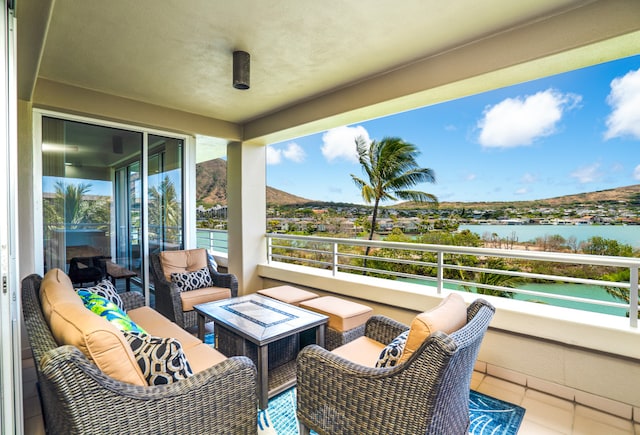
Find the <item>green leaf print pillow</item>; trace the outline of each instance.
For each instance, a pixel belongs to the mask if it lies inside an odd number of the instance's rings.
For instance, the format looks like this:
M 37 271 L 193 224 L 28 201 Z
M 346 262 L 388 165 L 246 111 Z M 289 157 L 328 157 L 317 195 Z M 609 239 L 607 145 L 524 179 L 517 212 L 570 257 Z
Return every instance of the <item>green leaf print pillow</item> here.
M 128 315 L 113 302 L 99 295 L 80 288 L 77 293 L 82 300 L 85 306 L 91 311 L 107 320 L 121 331 L 147 333 L 130 319 Z

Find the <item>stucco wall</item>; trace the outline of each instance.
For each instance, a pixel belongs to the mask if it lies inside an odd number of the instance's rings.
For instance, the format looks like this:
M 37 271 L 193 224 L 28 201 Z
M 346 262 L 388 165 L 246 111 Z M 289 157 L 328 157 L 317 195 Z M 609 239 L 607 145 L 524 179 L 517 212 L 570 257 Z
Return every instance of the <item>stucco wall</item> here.
M 640 406 L 640 359 L 632 356 L 637 350 L 640 334 L 637 329 L 626 326 L 628 319 L 624 319 L 616 328 L 614 316 L 606 316 L 607 328 L 598 324 L 603 318 L 596 314 L 586 314 L 594 323 L 585 326 L 582 312 L 549 306 L 546 313 L 532 313 L 532 303 L 520 302 L 509 308 L 515 301 L 493 297 L 485 297 L 496 306 L 496 314 L 482 346 L 478 360 L 486 364 L 489 370 L 510 373 L 513 378 L 524 385 L 542 385 L 553 384 L 547 392 L 591 406 L 600 408 L 610 400 L 613 408 L 629 409 Z M 356 281 L 342 279 L 308 268 L 274 265 L 259 265 L 259 273 L 264 279 L 265 288 L 286 284 L 304 288 L 322 295 L 332 294 L 372 306 L 375 314 L 385 314 L 408 325 L 416 313 L 438 305 L 442 295 L 419 293 L 409 286 L 404 291 L 400 283 L 388 280 L 386 289 L 382 280 L 356 276 Z M 478 295 L 462 293 L 468 303 Z M 614 352 L 617 349 L 626 349 L 625 353 Z

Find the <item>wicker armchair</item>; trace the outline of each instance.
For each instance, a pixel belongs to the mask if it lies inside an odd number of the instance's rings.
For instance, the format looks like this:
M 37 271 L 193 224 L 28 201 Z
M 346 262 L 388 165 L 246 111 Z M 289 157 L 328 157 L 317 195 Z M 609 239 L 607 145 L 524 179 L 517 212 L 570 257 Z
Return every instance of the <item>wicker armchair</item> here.
M 73 284 L 81 284 L 92 282 L 96 285 L 100 281 L 106 276 L 106 257 L 100 256 L 95 256 L 91 257 L 71 257 L 68 274 Z
M 301 434 L 308 434 L 311 428 L 320 435 L 369 434 L 377 433 L 394 434 L 466 434 L 469 427 L 469 393 L 471 376 L 480 346 L 495 309 L 486 301 L 478 299 L 467 308 L 467 325 L 448 335 L 440 331 L 435 331 L 407 361 L 390 368 L 371 368 L 353 363 L 318 346 L 312 345 L 300 351 L 297 362 L 297 413 Z M 367 322 L 365 336 L 382 343 L 389 343 L 400 333 L 410 327 L 376 314 Z
M 185 329 L 191 328 L 197 326 L 197 313 L 191 308 L 185 310 L 183 306 L 183 301 L 180 291 L 174 282 L 169 281 L 164 269 L 162 259 L 162 253 L 152 253 L 150 256 L 150 262 L 155 292 L 155 309 L 169 319 Z M 207 266 L 215 287 L 229 288 L 231 297 L 237 297 L 238 291 L 238 281 L 234 274 L 226 274 L 220 273 L 212 267 L 205 249 L 194 249 L 185 251 L 167 251 L 170 252 L 182 252 L 203 257 L 199 261 Z M 210 301 L 220 299 L 218 297 L 210 299 Z
M 165 433 L 210 434 L 228 433 L 239 434 L 255 434 L 257 426 L 256 372 L 253 363 L 246 357 L 229 358 L 184 380 L 164 386 L 137 386 L 121 382 L 107 376 L 88 360 L 80 350 L 72 346 L 58 346 L 53 337 L 45 320 L 40 306 L 39 291 L 42 278 L 36 274 L 26 277 L 22 282 L 22 303 L 25 323 L 34 358 L 46 431 L 51 434 L 87 434 L 126 433 L 155 434 Z M 145 304 L 142 294 L 129 292 L 120 295 L 128 310 Z

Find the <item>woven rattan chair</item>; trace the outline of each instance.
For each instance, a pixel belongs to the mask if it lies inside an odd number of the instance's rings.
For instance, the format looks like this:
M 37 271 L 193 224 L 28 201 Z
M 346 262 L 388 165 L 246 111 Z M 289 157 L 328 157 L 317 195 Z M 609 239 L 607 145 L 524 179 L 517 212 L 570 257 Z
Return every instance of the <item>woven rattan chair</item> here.
M 163 386 L 137 386 L 121 382 L 107 376 L 88 360 L 78 348 L 71 346 L 58 346 L 47 325 L 40 306 L 39 291 L 42 277 L 32 274 L 22 281 L 22 303 L 25 323 L 34 358 L 46 431 L 50 434 L 122 434 L 126 433 L 147 434 L 255 434 L 257 421 L 256 368 L 249 359 L 244 357 L 229 358 L 184 380 Z M 144 305 L 144 299 L 140 293 L 128 292 L 119 294 L 128 310 Z
M 81 284 L 93 282 L 95 286 L 100 281 L 106 276 L 106 257 L 100 256 L 95 256 L 91 257 L 75 257 L 70 259 L 69 272 L 68 274 L 73 284 Z
M 162 265 L 161 253 L 151 253 L 150 258 L 151 270 L 153 278 L 153 283 L 155 291 L 155 309 L 166 317 L 180 326 L 184 329 L 192 328 L 197 325 L 197 313 L 192 309 L 184 310 L 181 293 L 176 284 L 168 280 Z M 230 289 L 230 297 L 237 297 L 238 291 L 238 282 L 236 276 L 232 274 L 226 274 L 220 273 L 214 268 L 209 260 L 205 249 L 195 249 L 184 251 L 170 251 L 202 255 L 202 261 L 208 268 L 215 287 L 226 288 Z
M 479 348 L 494 312 L 494 307 L 479 298 L 468 307 L 466 325 L 449 335 L 439 331 L 434 332 L 407 361 L 390 368 L 371 368 L 353 363 L 318 346 L 312 345 L 300 351 L 297 362 L 297 414 L 300 424 L 300 434 L 309 434 L 310 428 L 322 435 L 371 434 L 433 434 L 442 435 L 467 433 L 469 426 L 469 393 L 471 377 Z M 382 343 L 389 343 L 398 335 L 410 327 L 376 314 L 366 324 L 365 336 Z

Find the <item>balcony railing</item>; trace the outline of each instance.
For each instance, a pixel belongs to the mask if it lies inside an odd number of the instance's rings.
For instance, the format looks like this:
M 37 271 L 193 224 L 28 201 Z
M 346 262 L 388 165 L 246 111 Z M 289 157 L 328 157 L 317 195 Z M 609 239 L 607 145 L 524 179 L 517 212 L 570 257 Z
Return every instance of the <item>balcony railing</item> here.
M 270 233 L 266 235 L 268 261 L 289 263 L 329 270 L 335 275 L 341 272 L 360 274 L 390 279 L 399 279 L 434 286 L 439 294 L 445 288 L 512 297 L 519 295 L 528 298 L 543 298 L 554 301 L 566 301 L 593 306 L 618 308 L 629 316 L 631 327 L 638 328 L 638 272 L 640 265 L 640 258 L 619 257 L 517 250 L 512 250 L 440 245 L 303 236 Z M 599 286 L 619 296 L 609 301 L 567 294 L 540 292 L 519 287 L 524 283 L 575 284 L 583 286 Z M 613 281 L 592 276 L 604 273 L 617 278 Z M 586 270 L 597 271 L 588 277 L 584 277 Z M 366 248 L 370 249 L 369 255 L 365 255 Z
M 228 239 L 226 230 L 206 229 L 198 228 L 196 232 L 196 246 L 199 248 L 203 248 L 215 251 L 227 253 L 228 251 Z

